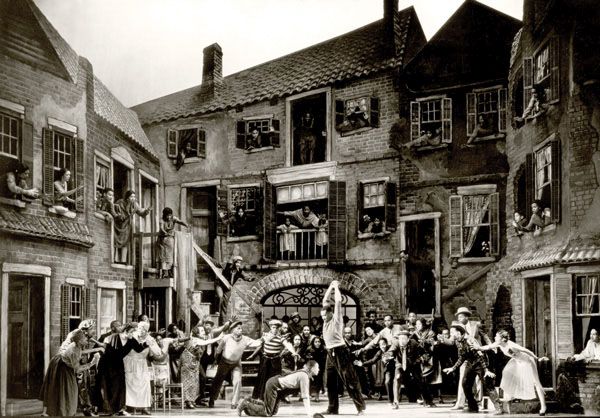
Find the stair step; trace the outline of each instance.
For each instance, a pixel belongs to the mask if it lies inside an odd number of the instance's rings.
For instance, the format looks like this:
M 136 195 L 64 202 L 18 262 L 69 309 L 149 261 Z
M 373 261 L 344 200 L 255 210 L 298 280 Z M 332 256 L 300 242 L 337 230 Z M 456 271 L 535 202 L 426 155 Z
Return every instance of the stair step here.
M 6 404 L 6 412 L 7 416 L 35 415 L 40 415 L 43 410 L 43 402 L 39 400 L 35 399 L 7 399 Z

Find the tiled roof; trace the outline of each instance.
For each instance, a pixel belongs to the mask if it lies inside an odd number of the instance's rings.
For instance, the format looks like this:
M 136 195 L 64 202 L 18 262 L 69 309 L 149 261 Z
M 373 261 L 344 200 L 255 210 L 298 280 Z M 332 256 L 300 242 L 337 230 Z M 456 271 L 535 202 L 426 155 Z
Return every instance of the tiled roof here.
M 79 69 L 79 56 L 60 35 L 35 4 L 32 0 L 26 0 L 31 10 L 45 34 L 47 38 L 52 45 L 58 57 L 68 73 L 72 81 L 76 82 Z
M 562 255 L 561 262 L 565 264 L 580 263 L 596 262 L 600 261 L 600 243 L 589 240 L 578 240 L 574 241 L 571 241 Z
M 43 217 L 24 214 L 12 208 L 0 208 L 0 231 L 11 234 L 71 243 L 89 248 L 94 245 L 91 235 L 86 225 L 71 221 L 52 217 Z
M 108 89 L 98 78 L 94 76 L 94 109 L 95 113 L 120 130 L 155 158 L 159 159 L 144 131 L 141 127 L 137 114 L 132 110 L 125 107 Z
M 561 256 L 564 248 L 564 244 L 553 246 L 543 246 L 539 248 L 536 248 L 525 251 L 520 257 L 509 269 L 511 271 L 520 271 L 544 267 L 550 266 L 554 264 L 560 263 Z
M 395 55 L 388 55 L 389 47 L 385 35 L 383 19 L 377 21 L 335 38 L 228 76 L 223 78 L 223 86 L 213 98 L 202 97 L 200 85 L 137 105 L 132 108 L 138 113 L 142 124 L 150 124 L 224 109 L 277 97 L 282 97 L 326 86 L 340 81 L 368 75 L 381 70 L 399 67 L 404 64 L 404 57 L 411 19 L 416 16 L 413 7 L 398 12 L 395 26 L 397 43 Z

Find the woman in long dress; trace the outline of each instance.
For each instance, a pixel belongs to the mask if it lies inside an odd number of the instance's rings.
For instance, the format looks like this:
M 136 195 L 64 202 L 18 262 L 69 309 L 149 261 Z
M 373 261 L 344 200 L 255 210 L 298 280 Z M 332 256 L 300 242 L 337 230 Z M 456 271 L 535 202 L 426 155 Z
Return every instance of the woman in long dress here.
M 160 270 L 160 278 L 172 277 L 171 271 L 173 266 L 174 256 L 175 230 L 176 225 L 178 224 L 188 228 L 188 225 L 173 215 L 173 210 L 169 207 L 165 207 L 163 210 L 157 242 L 158 258 L 158 262 Z
M 545 415 L 546 409 L 545 397 L 542 385 L 540 381 L 537 369 L 537 361 L 542 361 L 547 358 L 539 358 L 532 352 L 526 348 L 519 345 L 509 339 L 509 332 L 502 330 L 495 335 L 494 343 L 480 347 L 480 350 L 488 350 L 500 348 L 505 355 L 511 358 L 503 369 L 500 387 L 503 391 L 505 401 L 516 399 L 536 399 L 536 393 L 541 405 L 539 413 L 541 416 Z
M 151 405 L 151 377 L 148 371 L 148 365 L 147 361 L 150 352 L 152 356 L 160 356 L 162 351 L 154 339 L 148 335 L 149 322 L 141 322 L 137 325 L 137 329 L 134 333 L 133 340 L 142 345 L 143 349 L 139 352 L 134 349 L 130 351 L 123 359 L 125 370 L 126 396 L 126 406 L 133 410 L 135 414 L 139 408 L 142 415 L 150 415 L 148 409 Z
M 87 337 L 82 330 L 77 330 L 71 335 L 72 342 L 63 347 L 51 360 L 45 376 L 41 390 L 41 398 L 46 409 L 46 413 L 51 416 L 72 416 L 76 415 L 78 402 L 78 386 L 76 377 L 76 373 L 86 370 L 95 365 L 97 361 L 97 357 L 91 362 L 85 365 L 80 365 L 82 351 L 87 342 Z

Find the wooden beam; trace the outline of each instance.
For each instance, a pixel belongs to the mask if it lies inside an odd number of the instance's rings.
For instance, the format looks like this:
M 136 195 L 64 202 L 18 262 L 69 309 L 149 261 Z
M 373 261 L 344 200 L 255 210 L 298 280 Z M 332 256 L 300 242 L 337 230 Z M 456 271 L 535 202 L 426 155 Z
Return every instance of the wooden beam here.
M 453 289 L 449 292 L 442 296 L 442 304 L 473 285 L 477 281 L 491 270 L 495 263 L 490 263 L 473 273 L 460 283 L 457 287 Z

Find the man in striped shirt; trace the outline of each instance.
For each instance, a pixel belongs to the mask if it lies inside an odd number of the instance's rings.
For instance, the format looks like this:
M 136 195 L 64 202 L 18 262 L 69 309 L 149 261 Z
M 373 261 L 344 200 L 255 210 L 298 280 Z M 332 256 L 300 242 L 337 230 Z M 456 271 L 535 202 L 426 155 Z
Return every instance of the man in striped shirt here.
M 342 307 L 342 297 L 337 280 L 333 280 L 326 292 L 323 298 L 323 307 L 321 314 L 323 321 L 323 337 L 327 351 L 326 369 L 327 375 L 327 387 L 329 402 L 328 408 L 323 414 L 333 414 L 335 415 L 339 413 L 338 380 L 344 384 L 358 411 L 358 415 L 363 415 L 366 406 L 361 391 L 360 385 L 353 366 L 353 357 L 344 339 L 343 334 L 344 325 Z M 332 307 L 328 301 L 333 291 L 334 295 L 334 306 Z

